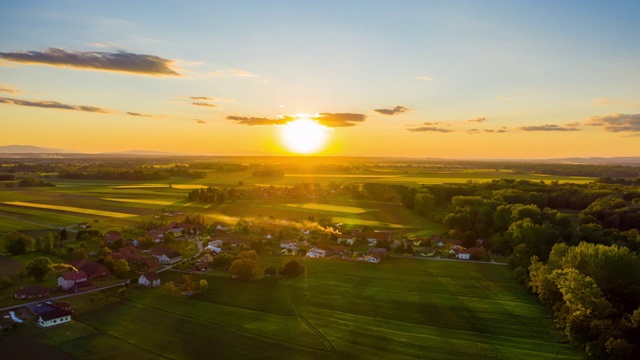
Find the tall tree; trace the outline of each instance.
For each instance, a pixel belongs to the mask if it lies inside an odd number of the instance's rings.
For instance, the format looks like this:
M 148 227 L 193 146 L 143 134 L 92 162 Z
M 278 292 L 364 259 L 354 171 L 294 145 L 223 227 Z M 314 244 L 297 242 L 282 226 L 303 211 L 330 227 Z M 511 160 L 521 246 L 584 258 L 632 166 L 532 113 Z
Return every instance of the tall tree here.
M 49 257 L 37 257 L 32 260 L 26 265 L 25 270 L 26 274 L 33 277 L 36 282 L 42 282 L 46 274 L 50 271 L 52 263 Z

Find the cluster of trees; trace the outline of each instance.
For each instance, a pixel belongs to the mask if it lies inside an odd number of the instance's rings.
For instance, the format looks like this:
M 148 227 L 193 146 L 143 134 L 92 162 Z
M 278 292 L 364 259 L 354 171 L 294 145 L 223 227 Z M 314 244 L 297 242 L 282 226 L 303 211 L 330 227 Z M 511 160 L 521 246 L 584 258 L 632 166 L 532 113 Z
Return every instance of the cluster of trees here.
M 553 247 L 546 263 L 534 255 L 528 268 L 530 279 L 527 283 L 531 290 L 538 295 L 542 302 L 553 309 L 559 326 L 572 343 L 582 347 L 591 358 L 628 359 L 640 357 L 640 260 L 629 248 L 581 242 L 577 247 L 559 243 Z
M 206 188 L 195 189 L 189 192 L 188 197 L 189 201 L 195 201 L 211 203 L 224 203 L 229 196 L 227 195 L 227 191 L 210 186 Z M 235 189 L 229 189 L 229 191 L 235 191 Z
M 580 221 L 584 224 L 588 223 L 597 224 L 609 229 L 617 229 L 625 231 L 637 228 L 640 224 L 640 198 L 636 197 L 631 200 L 625 200 L 624 196 L 616 195 L 611 195 L 596 200 L 580 213 Z
M 55 187 L 54 183 L 49 182 L 45 182 L 45 181 L 30 177 L 26 178 L 22 178 L 22 179 L 18 181 L 18 186 L 21 187 Z
M 184 168 L 164 168 L 142 167 L 135 169 L 130 169 L 103 167 L 104 168 L 78 169 L 61 170 L 57 176 L 61 178 L 80 179 L 97 179 L 120 180 L 137 181 L 160 180 L 165 180 L 174 177 L 184 177 L 198 179 L 206 177 L 206 172 L 189 170 Z
M 249 280 L 259 278 L 262 274 L 258 254 L 253 250 L 246 250 L 238 253 L 230 267 L 229 271 L 234 278 Z M 273 267 L 269 267 L 264 270 L 264 275 L 271 277 L 279 274 L 284 277 L 293 278 L 303 275 L 306 271 L 305 267 L 298 261 L 294 259 L 290 259 L 284 263 L 280 271 L 277 270 Z M 214 263 L 216 258 L 224 254 L 221 254 L 214 257 Z

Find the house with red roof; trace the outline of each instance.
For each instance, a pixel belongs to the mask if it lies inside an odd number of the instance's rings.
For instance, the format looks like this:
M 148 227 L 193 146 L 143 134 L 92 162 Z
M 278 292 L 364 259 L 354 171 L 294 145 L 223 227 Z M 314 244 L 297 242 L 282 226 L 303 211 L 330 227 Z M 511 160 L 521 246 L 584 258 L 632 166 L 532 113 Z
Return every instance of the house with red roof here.
M 181 254 L 177 251 L 169 248 L 163 247 L 156 247 L 150 251 L 151 256 L 155 257 L 159 260 L 161 264 L 167 265 L 176 263 L 182 260 Z
M 82 271 L 76 271 L 74 272 L 69 272 L 58 276 L 58 287 L 64 290 L 69 290 L 74 289 L 79 284 L 82 288 L 83 283 L 88 282 L 88 275 Z
M 150 271 L 152 272 L 147 272 L 142 275 L 138 278 L 138 284 L 139 284 L 146 287 L 155 287 L 160 286 L 161 282 L 160 276 L 154 271 Z
M 82 271 L 87 275 L 89 279 L 107 277 L 110 275 L 110 271 L 108 267 L 104 265 L 90 260 L 83 259 L 79 260 L 72 261 L 69 263 L 73 266 L 78 270 Z
M 105 235 L 105 239 L 108 244 L 112 244 L 116 241 L 122 238 L 122 236 L 119 232 L 115 230 L 110 230 L 112 231 L 108 231 Z
M 35 284 L 33 285 L 29 285 L 21 288 L 14 293 L 14 299 L 35 299 L 48 296 L 51 294 L 51 289 L 46 288 L 39 285 Z

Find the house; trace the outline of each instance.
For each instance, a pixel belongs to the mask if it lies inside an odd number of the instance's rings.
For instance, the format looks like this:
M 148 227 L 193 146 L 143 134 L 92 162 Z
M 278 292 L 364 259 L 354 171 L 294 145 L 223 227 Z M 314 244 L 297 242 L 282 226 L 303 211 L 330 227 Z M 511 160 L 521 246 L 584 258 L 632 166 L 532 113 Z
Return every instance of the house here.
M 194 271 L 203 271 L 209 269 L 209 263 L 205 262 L 197 262 L 194 267 Z
M 306 257 L 313 258 L 324 258 L 326 255 L 326 251 L 321 249 L 315 248 L 315 247 L 306 252 Z
M 156 272 L 152 271 L 153 272 L 147 272 L 142 275 L 138 278 L 138 284 L 139 284 L 146 287 L 156 287 L 160 285 L 161 284 L 161 280 L 159 276 Z
M 105 239 L 108 244 L 112 244 L 116 241 L 122 238 L 121 234 L 118 231 L 114 230 L 110 230 L 112 231 L 108 231 L 105 235 Z
M 426 239 L 420 237 L 410 240 L 413 242 L 413 246 L 421 246 L 425 241 L 426 243 Z
M 295 256 L 298 254 L 299 250 L 295 245 L 294 246 L 286 248 L 285 248 L 279 252 L 280 254 L 290 256 Z
M 338 243 L 340 244 L 344 244 L 348 246 L 353 246 L 355 242 L 355 238 L 352 236 L 342 236 L 338 237 Z
M 174 264 L 182 260 L 181 254 L 175 250 L 163 247 L 158 247 L 151 250 L 150 253 L 151 255 L 159 260 L 161 264 L 166 265 Z
M 484 248 L 478 247 L 473 247 L 471 248 L 462 250 L 458 253 L 457 258 L 459 259 L 463 259 L 468 260 L 472 258 L 476 260 L 480 260 L 484 257 L 485 253 L 486 252 Z
M 379 263 L 382 259 L 382 255 L 378 253 L 373 253 L 375 254 L 370 254 L 363 257 L 362 260 L 363 261 L 371 263 Z
M 215 253 L 209 252 L 205 252 L 199 257 L 198 262 L 205 263 L 212 263 L 215 256 Z
M 207 245 L 210 245 L 216 248 L 221 248 L 224 242 L 221 240 L 217 239 L 217 240 L 212 241 Z
M 17 290 L 14 294 L 14 299 L 33 299 L 40 298 L 44 296 L 48 296 L 51 294 L 51 290 L 42 286 L 38 285 L 29 285 Z
M 72 261 L 69 263 L 78 270 L 82 271 L 87 275 L 89 279 L 107 277 L 111 274 L 109 268 L 104 265 L 90 260 L 83 259 L 81 260 Z
M 216 246 L 209 243 L 204 249 L 204 251 L 219 253 L 222 251 L 221 247 Z
M 87 274 L 82 271 L 78 271 L 74 272 L 69 272 L 58 276 L 58 287 L 64 290 L 69 290 L 74 289 L 78 285 L 85 285 L 81 283 L 88 282 L 88 278 Z
M 66 323 L 71 321 L 71 313 L 70 311 L 55 307 L 51 309 L 38 314 L 37 319 L 37 323 L 42 327 L 46 328 L 61 324 Z
M 471 257 L 471 252 L 468 251 L 470 250 L 462 250 L 455 256 L 459 259 L 469 260 Z
M 451 243 L 451 249 L 456 250 L 461 250 L 465 247 L 462 246 L 462 241 L 460 240 L 452 240 Z
M 379 258 L 380 259 L 386 258 L 387 256 L 387 250 L 384 248 L 376 248 L 372 247 L 367 250 L 367 255 L 373 255 Z

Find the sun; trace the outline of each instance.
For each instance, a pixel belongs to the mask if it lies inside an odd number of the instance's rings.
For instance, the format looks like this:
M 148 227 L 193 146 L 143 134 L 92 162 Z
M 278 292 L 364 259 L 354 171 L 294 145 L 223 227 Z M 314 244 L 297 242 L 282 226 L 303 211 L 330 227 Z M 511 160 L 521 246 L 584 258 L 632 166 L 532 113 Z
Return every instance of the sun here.
M 301 117 L 288 123 L 281 128 L 281 133 L 282 139 L 285 145 L 290 151 L 301 154 L 311 154 L 320 151 L 325 145 L 328 135 L 328 128 L 309 118 L 305 117 Z

